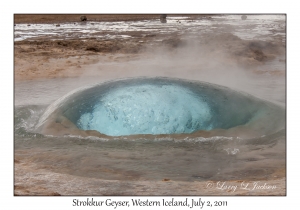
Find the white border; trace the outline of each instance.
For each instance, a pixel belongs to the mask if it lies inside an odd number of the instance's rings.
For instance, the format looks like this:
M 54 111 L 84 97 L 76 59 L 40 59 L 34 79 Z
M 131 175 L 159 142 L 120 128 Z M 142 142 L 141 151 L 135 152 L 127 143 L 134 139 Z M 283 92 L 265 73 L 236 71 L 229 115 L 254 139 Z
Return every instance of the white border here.
M 300 187 L 298 183 L 299 171 L 298 155 L 299 153 L 299 141 L 297 134 L 299 135 L 299 106 L 298 100 L 299 94 L 298 89 L 299 55 L 299 31 L 300 15 L 298 9 L 298 4 L 285 1 L 266 1 L 256 0 L 248 1 L 244 0 L 234 1 L 168 1 L 157 0 L 147 1 L 102 1 L 69 1 L 65 2 L 56 0 L 48 1 L 4 1 L 1 5 L 1 34 L 0 38 L 1 44 L 1 96 L 4 96 L 1 103 L 1 109 L 4 116 L 1 121 L 1 130 L 4 134 L 1 139 L 1 159 L 0 163 L 1 167 L 1 193 L 0 208 L 5 207 L 4 209 L 17 209 L 29 207 L 31 209 L 72 209 L 72 201 L 73 197 L 14 197 L 13 194 L 13 13 L 137 13 L 141 14 L 146 13 L 215 13 L 287 13 L 287 86 L 288 90 L 287 95 L 287 126 L 287 166 L 288 172 L 287 183 L 287 197 L 202 197 L 206 200 L 226 200 L 229 204 L 229 209 L 235 209 L 256 207 L 260 209 L 267 207 L 274 209 L 280 209 L 292 207 L 297 210 L 298 202 L 298 198 L 297 193 Z M 123 200 L 128 200 L 130 197 L 119 197 Z M 114 209 L 109 207 L 101 209 Z M 99 198 L 100 199 L 106 199 L 109 197 Z M 157 197 L 158 200 L 164 197 Z

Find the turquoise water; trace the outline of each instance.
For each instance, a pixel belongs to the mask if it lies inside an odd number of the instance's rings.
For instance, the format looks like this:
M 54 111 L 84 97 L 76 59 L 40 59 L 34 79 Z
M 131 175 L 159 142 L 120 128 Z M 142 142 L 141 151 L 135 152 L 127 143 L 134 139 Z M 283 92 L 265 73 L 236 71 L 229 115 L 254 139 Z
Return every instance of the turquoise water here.
M 185 133 L 190 133 L 199 130 L 210 130 L 214 126 L 210 122 L 212 119 L 212 112 L 208 104 L 204 98 L 196 96 L 189 90 L 179 86 L 171 85 L 164 85 L 160 86 L 156 85 L 147 84 L 145 85 L 131 86 L 108 91 L 104 96 L 99 98 L 93 106 L 93 110 L 86 112 L 80 116 L 76 124 L 80 129 L 87 130 L 96 130 L 107 135 L 113 136 L 139 134 L 162 134 Z
M 202 82 L 158 77 L 159 78 L 141 78 L 117 80 L 83 87 L 68 94 L 59 99 L 50 106 L 40 120 L 38 127 L 42 127 L 46 121 L 54 121 L 57 123 L 62 116 L 73 123 L 76 128 L 80 130 L 94 130 L 109 136 L 120 136 L 142 134 L 149 134 L 153 135 L 164 134 L 174 134 L 193 133 L 197 131 L 211 131 L 215 129 L 221 129 L 225 130 L 239 126 L 243 126 L 250 130 L 257 131 L 257 136 L 273 133 L 283 128 L 284 122 L 284 110 L 278 106 L 264 101 L 249 95 L 220 86 Z M 268 121 L 277 123 L 271 123 L 263 129 L 259 126 Z
M 74 90 L 55 101 L 57 93 L 57 88 L 71 90 L 75 86 L 71 80 L 54 80 L 29 82 L 18 88 L 22 88 L 25 92 L 18 99 L 24 98 L 23 105 L 20 100 L 15 108 L 15 155 L 23 161 L 35 163 L 39 167 L 56 173 L 73 175 L 80 177 L 110 180 L 161 180 L 165 178 L 173 180 L 190 181 L 240 179 L 244 177 L 251 178 L 265 178 L 271 174 L 278 168 L 284 167 L 285 161 L 285 109 L 274 104 L 241 92 L 217 85 L 196 81 L 166 78 L 136 78 L 97 83 L 92 85 L 83 84 L 83 87 Z M 151 121 L 150 126 L 140 127 L 133 131 L 139 132 L 147 130 L 151 132 L 156 123 L 166 124 L 162 126 L 164 133 L 181 121 L 188 133 L 112 136 L 100 136 L 95 135 L 83 136 L 77 132 L 83 129 L 94 129 L 90 127 L 84 128 L 76 127 L 88 115 L 106 115 L 102 120 L 106 120 L 103 126 L 100 122 L 100 130 L 110 123 L 111 128 L 105 131 L 114 131 L 114 125 L 122 126 L 115 130 L 125 132 L 132 132 L 132 127 L 123 127 L 122 123 L 128 116 L 136 114 L 137 121 L 131 119 L 130 123 L 146 122 Z M 73 127 L 68 128 L 60 124 L 61 117 L 68 118 Z M 52 125 L 51 133 L 44 133 L 43 127 L 48 124 Z M 48 87 L 44 90 L 36 87 L 49 83 Z M 205 129 L 210 135 L 192 129 Z M 114 111 L 104 107 L 118 106 Z M 91 126 L 91 121 L 85 121 L 85 126 Z M 132 104 L 136 104 L 135 108 L 130 111 Z M 33 92 L 36 98 L 29 97 Z M 180 132 L 178 128 L 170 131 Z M 126 113 L 121 113 L 122 108 Z M 27 90 L 33 88 L 32 92 Z

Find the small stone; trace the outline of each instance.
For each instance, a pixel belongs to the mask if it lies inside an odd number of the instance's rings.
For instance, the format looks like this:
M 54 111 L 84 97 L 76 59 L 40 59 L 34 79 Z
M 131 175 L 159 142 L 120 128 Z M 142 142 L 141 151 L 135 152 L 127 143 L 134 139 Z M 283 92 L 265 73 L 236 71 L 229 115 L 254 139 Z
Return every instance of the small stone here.
M 60 27 L 60 24 L 57 24 L 56 27 Z
M 81 16 L 80 19 L 82 21 L 87 21 L 87 17 L 85 16 Z
M 53 192 L 48 195 L 53 196 L 60 196 L 62 195 L 56 192 Z
M 166 23 L 167 22 L 166 19 L 167 15 L 163 14 L 161 15 L 160 16 L 160 22 L 162 23 Z
M 241 18 L 242 20 L 246 20 L 247 18 L 247 16 L 246 15 L 242 15 Z

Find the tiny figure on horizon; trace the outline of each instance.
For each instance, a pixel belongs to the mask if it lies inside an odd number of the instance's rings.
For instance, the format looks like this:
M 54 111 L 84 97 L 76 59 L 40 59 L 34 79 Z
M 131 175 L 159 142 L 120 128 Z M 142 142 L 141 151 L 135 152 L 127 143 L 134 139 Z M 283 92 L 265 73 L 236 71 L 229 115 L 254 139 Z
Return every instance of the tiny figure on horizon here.
M 167 15 L 166 14 L 162 14 L 161 16 L 160 14 L 160 21 L 161 23 L 165 23 L 168 21 L 166 19 Z
M 83 21 L 87 21 L 87 17 L 83 15 L 83 16 L 80 17 L 80 20 Z

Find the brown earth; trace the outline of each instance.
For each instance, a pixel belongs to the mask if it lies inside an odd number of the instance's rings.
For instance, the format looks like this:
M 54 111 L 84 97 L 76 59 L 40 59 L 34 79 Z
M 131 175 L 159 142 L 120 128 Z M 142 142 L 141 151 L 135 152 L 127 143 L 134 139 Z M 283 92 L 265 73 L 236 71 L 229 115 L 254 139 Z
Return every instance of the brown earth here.
M 201 46 L 201 50 L 206 51 L 211 53 L 204 56 L 213 57 L 223 57 L 227 63 L 235 63 L 245 68 L 251 69 L 257 73 L 264 73 L 255 69 L 255 67 L 273 59 L 277 56 L 285 54 L 285 47 L 282 43 L 257 41 L 245 41 L 229 33 L 214 35 L 208 34 L 207 38 L 200 40 L 196 40 L 192 43 L 180 37 L 172 37 L 155 34 L 151 36 L 137 36 L 130 40 L 106 40 L 86 39 L 85 41 L 77 39 L 71 40 L 49 40 L 23 41 L 15 42 L 14 49 L 14 70 L 15 81 L 42 78 L 72 77 L 82 75 L 82 67 L 102 61 L 114 61 L 119 60 L 119 57 L 123 57 L 122 62 L 133 58 L 149 56 L 152 50 L 160 48 L 168 49 L 169 52 L 187 49 L 191 46 Z M 152 41 L 158 38 L 162 39 L 161 43 Z
M 17 155 L 14 170 L 15 175 L 14 182 L 14 196 L 35 195 L 50 196 L 69 195 L 78 196 L 82 195 L 87 196 L 107 196 L 111 195 L 134 196 L 141 196 L 146 195 L 151 196 L 163 196 L 172 194 L 174 196 L 178 195 L 185 196 L 214 195 L 212 196 L 233 195 L 241 195 L 245 196 L 258 195 L 277 195 L 282 196 L 286 195 L 286 186 L 285 169 L 279 169 L 272 174 L 273 179 L 240 180 L 222 181 L 196 181 L 192 182 L 180 181 L 175 181 L 165 178 L 160 181 L 140 181 L 133 174 L 131 180 L 105 180 L 94 178 L 83 177 L 54 172 L 48 169 L 42 168 L 38 166 L 34 163 L 22 160 L 22 155 Z M 124 171 L 112 171 L 109 169 L 104 172 L 107 173 L 121 173 L 124 177 Z M 256 184 L 262 187 L 255 188 Z
M 52 14 L 54 15 L 48 14 L 15 14 L 14 17 L 14 22 L 15 24 L 26 23 L 36 24 L 37 23 L 52 23 L 75 22 L 81 22 L 80 17 L 84 15 L 85 16 L 87 17 L 87 21 L 95 21 L 99 22 L 104 21 L 135 21 L 140 20 L 159 19 L 161 14 Z M 183 15 L 188 16 L 192 18 L 198 18 L 209 17 L 210 15 L 191 14 L 185 15 L 187 14 L 180 14 Z M 172 14 L 168 14 L 168 16 L 179 16 Z

